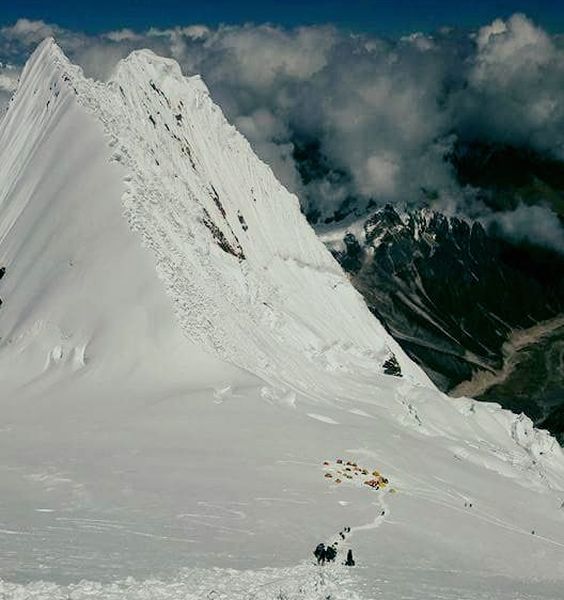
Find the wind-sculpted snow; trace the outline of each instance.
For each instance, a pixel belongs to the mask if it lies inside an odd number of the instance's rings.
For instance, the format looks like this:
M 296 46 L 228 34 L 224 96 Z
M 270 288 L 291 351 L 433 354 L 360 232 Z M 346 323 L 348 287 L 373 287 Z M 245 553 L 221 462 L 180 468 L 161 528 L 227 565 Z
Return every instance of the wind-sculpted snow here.
M 185 570 L 171 582 L 155 579 L 139 581 L 132 578 L 111 584 L 84 581 L 77 584 L 63 586 L 41 582 L 25 586 L 0 583 L 0 593 L 4 600 L 86 600 L 98 599 L 111 600 L 142 600 L 146 599 L 177 600 L 282 600 L 360 600 L 359 596 L 350 588 L 351 579 L 350 572 L 343 568 L 328 572 L 306 564 L 291 568 L 271 568 L 255 571 L 242 571 L 215 569 Z
M 241 571 L 216 569 L 184 570 L 171 581 L 163 581 L 158 579 L 138 580 L 131 578 L 110 584 L 88 581 L 67 585 L 39 582 L 23 585 L 4 583 L 0 580 L 0 592 L 4 600 L 221 600 L 361 600 L 365 598 L 382 598 L 386 600 L 406 599 L 428 600 L 513 600 L 517 597 L 509 582 L 481 581 L 470 591 L 461 585 L 464 573 L 451 572 L 427 574 L 417 574 L 417 580 L 396 577 L 394 582 L 389 574 L 379 573 L 380 588 L 366 590 L 366 595 L 353 589 L 358 582 L 351 570 L 341 566 L 333 570 L 326 570 L 303 564 L 292 568 L 271 568 L 254 571 Z M 548 600 L 551 596 L 539 594 L 534 582 L 520 586 L 518 600 Z
M 96 83 L 86 78 L 51 46 L 62 71 L 77 94 L 77 100 L 101 120 L 113 148 L 113 160 L 123 164 L 128 172 L 128 188 L 124 201 L 129 223 L 155 255 L 157 268 L 175 304 L 176 314 L 187 335 L 226 359 L 266 377 L 311 390 L 321 383 L 301 367 L 305 356 L 313 372 L 328 367 L 345 370 L 363 360 L 365 367 L 376 372 L 392 351 L 399 356 L 407 376 L 423 383 L 428 379 L 406 357 L 377 321 L 369 319 L 367 309 L 327 250 L 320 243 L 300 212 L 298 200 L 281 186 L 268 167 L 254 155 L 247 141 L 226 121 L 199 77 L 183 78 L 177 64 L 146 51 L 136 52 L 118 65 L 117 71 L 109 84 Z
M 213 104 L 200 78 L 183 78 L 176 64 L 144 51 L 130 55 L 107 84 L 87 80 L 49 40 L 30 59 L 0 131 L 0 266 L 6 269 L 0 283 L 0 578 L 0 590 L 6 598 L 303 598 L 406 597 L 429 598 L 511 598 L 521 588 L 523 597 L 550 598 L 564 579 L 564 462 L 560 446 L 525 417 L 468 399 L 452 400 L 437 391 L 377 322 L 301 216 L 296 198 L 285 191 Z M 395 494 L 347 479 L 338 484 L 324 477 L 323 464 L 341 457 L 385 473 Z M 319 542 L 337 541 L 345 526 L 353 534 L 339 548 L 337 564 L 314 568 L 312 551 Z M 351 572 L 342 567 L 345 543 L 354 549 L 357 566 Z

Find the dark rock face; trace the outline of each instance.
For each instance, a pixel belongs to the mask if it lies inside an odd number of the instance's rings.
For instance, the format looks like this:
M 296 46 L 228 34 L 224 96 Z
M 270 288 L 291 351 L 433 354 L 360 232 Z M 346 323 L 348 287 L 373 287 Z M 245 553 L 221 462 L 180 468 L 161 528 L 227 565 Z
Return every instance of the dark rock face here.
M 343 240 L 344 249 L 333 252 L 337 259 L 350 276 L 354 285 L 363 295 L 371 311 L 381 320 L 410 356 L 423 367 L 438 386 L 447 391 L 480 369 L 497 370 L 503 365 L 502 346 L 513 329 L 526 328 L 564 312 L 564 259 L 546 250 L 515 247 L 487 233 L 481 225 L 427 210 L 418 210 L 402 216 L 390 205 L 373 213 L 364 223 L 363 240 L 349 233 Z
M 448 392 L 480 371 L 497 372 L 504 364 L 503 346 L 515 329 L 526 329 L 538 323 L 564 314 L 564 258 L 556 253 L 530 245 L 515 245 L 503 240 L 501 229 L 486 230 L 478 223 L 420 209 L 401 215 L 391 206 L 380 208 L 370 199 L 347 195 L 337 208 L 311 197 L 302 198 L 304 214 L 321 234 L 342 228 L 345 223 L 355 223 L 354 234 L 349 232 L 332 251 L 371 310 L 414 360 L 418 362 L 440 388 Z M 477 202 L 466 206 L 469 215 L 481 212 L 486 207 L 494 213 L 513 210 L 522 205 L 543 205 L 553 210 L 564 227 L 564 161 L 531 149 L 458 135 L 457 140 L 444 157 L 461 187 L 469 189 Z M 538 424 L 561 436 L 564 444 L 564 332 L 559 330 L 519 351 L 517 356 L 510 358 L 512 373 L 502 382 L 492 377 L 496 383 L 479 397 L 519 412 L 523 411 Z M 303 183 L 324 181 L 350 189 L 350 174 L 336 167 L 324 153 L 318 140 L 294 139 L 294 158 Z M 413 207 L 438 199 L 441 191 L 421 188 L 420 196 L 406 199 Z M 359 234 L 358 223 L 364 223 Z
M 548 204 L 560 217 L 564 217 L 564 163 L 560 161 L 527 148 L 473 141 L 464 143 L 458 141 L 448 159 L 451 163 L 461 185 L 470 185 L 480 190 L 480 199 L 494 211 L 515 209 L 520 203 L 536 204 L 541 200 L 543 204 Z
M 564 324 L 543 335 L 535 344 L 529 345 L 518 351 L 513 358 L 514 367 L 503 381 L 492 386 L 478 397 L 482 400 L 496 402 L 516 412 L 524 412 L 540 427 L 554 433 L 561 443 L 564 444 Z

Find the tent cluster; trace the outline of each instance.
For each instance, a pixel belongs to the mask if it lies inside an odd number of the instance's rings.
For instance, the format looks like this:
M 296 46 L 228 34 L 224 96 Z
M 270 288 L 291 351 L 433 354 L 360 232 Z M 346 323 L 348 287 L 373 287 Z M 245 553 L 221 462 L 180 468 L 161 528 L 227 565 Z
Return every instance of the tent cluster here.
M 345 480 L 349 480 L 362 483 L 376 490 L 383 489 L 387 487 L 389 483 L 388 479 L 382 475 L 378 470 L 370 470 L 352 461 L 347 461 L 339 458 L 333 463 L 324 460 L 323 465 L 325 471 L 324 478 L 331 479 L 337 484 L 341 484 Z
M 389 483 L 388 479 L 384 477 L 377 471 L 373 471 L 372 474 L 373 478 L 369 480 L 364 480 L 364 484 L 369 486 L 377 490 L 381 488 L 385 488 Z

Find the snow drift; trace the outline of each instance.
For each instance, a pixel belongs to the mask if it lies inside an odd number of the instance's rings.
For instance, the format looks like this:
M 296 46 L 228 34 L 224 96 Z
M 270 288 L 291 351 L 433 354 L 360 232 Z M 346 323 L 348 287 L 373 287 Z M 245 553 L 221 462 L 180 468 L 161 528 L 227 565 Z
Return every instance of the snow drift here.
M 476 597 L 495 589 L 499 598 L 532 585 L 530 593 L 549 598 L 564 577 L 564 510 L 564 462 L 561 449 L 547 433 L 534 430 L 527 418 L 467 399 L 453 401 L 438 392 L 371 314 L 300 213 L 297 199 L 285 190 L 213 103 L 200 77 L 184 78 L 176 63 L 141 50 L 120 63 L 110 83 L 92 82 L 67 60 L 52 40 L 44 41 L 27 64 L 8 113 L 0 125 L 0 263 L 7 269 L 0 283 L 0 407 L 0 494 L 0 589 L 6 597 L 88 595 L 142 597 L 154 583 L 164 597 L 209 595 L 215 580 L 229 597 L 248 597 L 246 581 L 260 582 L 263 597 L 325 598 L 332 588 L 347 597 L 419 592 L 419 597 Z M 322 462 L 342 456 L 384 470 L 393 488 L 375 490 L 351 479 L 338 484 L 323 477 Z M 336 567 L 325 575 L 308 563 L 318 541 L 334 539 L 345 524 L 353 531 L 340 548 L 353 544 L 359 567 L 353 572 Z M 383 365 L 394 355 L 404 377 L 387 376 Z M 132 575 L 143 580 L 158 575 L 153 584 L 110 582 Z M 69 589 L 83 578 L 100 581 Z

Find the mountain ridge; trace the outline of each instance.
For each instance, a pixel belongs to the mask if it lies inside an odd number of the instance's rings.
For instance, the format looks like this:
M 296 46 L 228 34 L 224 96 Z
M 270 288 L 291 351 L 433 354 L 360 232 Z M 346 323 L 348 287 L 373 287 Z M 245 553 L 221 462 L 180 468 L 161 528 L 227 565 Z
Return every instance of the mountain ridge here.
M 217 303 L 224 293 L 230 294 L 229 303 L 238 303 L 239 319 L 254 319 L 240 298 L 246 294 L 245 277 L 253 277 L 253 270 L 246 267 L 246 262 L 261 270 L 261 279 L 255 283 L 258 290 L 262 289 L 266 297 L 254 299 L 252 311 L 262 311 L 261 321 L 270 319 L 268 306 L 278 293 L 279 282 L 269 282 L 270 274 L 260 253 L 248 253 L 248 261 L 230 264 L 229 255 L 244 257 L 243 247 L 253 243 L 243 227 L 256 226 L 262 244 L 283 269 L 310 270 L 310 276 L 333 277 L 337 295 L 341 290 L 356 306 L 352 312 L 365 312 L 363 302 L 346 282 L 337 265 L 318 241 L 299 213 L 297 197 L 290 196 L 274 178 L 269 167 L 253 157 L 253 169 L 258 168 L 258 180 L 249 182 L 247 190 L 236 189 L 218 178 L 210 165 L 194 163 L 184 129 L 190 128 L 190 134 L 208 149 L 216 142 L 190 123 L 186 113 L 182 122 L 185 101 L 214 129 L 223 129 L 228 140 L 226 152 L 235 160 L 239 160 L 242 172 L 249 172 L 250 163 L 236 157 L 252 152 L 248 143 L 227 123 L 219 110 L 211 101 L 207 89 L 199 77 L 184 79 L 174 61 L 160 58 L 148 51 L 134 52 L 117 66 L 114 76 L 107 84 L 94 83 L 84 78 L 80 69 L 71 65 L 51 38 L 38 49 L 37 58 L 39 62 L 52 60 L 80 102 L 100 117 L 114 147 L 113 161 L 128 161 L 132 171 L 124 203 L 127 217 L 135 231 L 140 221 L 135 211 L 151 216 L 151 203 L 145 198 L 135 201 L 135 185 L 140 189 L 149 186 L 163 205 L 171 204 L 171 228 L 185 228 L 179 235 L 194 245 L 199 260 L 207 264 L 206 270 L 218 268 L 207 258 L 209 234 L 225 255 L 224 270 L 208 277 L 208 283 L 216 288 L 216 292 L 206 292 L 206 305 L 216 311 L 227 310 Z M 222 354 L 224 344 L 233 343 L 236 333 L 216 332 L 204 323 L 206 308 L 197 311 L 177 311 L 190 333 Z M 182 257 L 183 264 L 158 263 L 157 269 L 170 291 L 182 285 L 182 268 L 195 269 Z M 127 122 L 129 114 L 145 114 L 155 132 L 155 141 L 135 145 L 125 138 L 132 135 L 142 136 L 135 119 L 129 121 L 126 129 L 120 121 Z M 293 240 L 284 239 L 272 228 L 268 233 L 271 239 L 259 232 L 271 213 L 287 220 L 298 233 Z M 176 244 L 174 232 L 156 224 L 153 232 L 140 231 L 146 245 L 155 250 L 158 245 Z M 231 193 L 247 205 L 247 218 L 221 201 L 218 194 Z M 157 157 L 164 148 L 179 162 L 164 172 Z M 158 85 L 172 95 L 176 84 L 182 85 L 186 96 L 173 106 Z M 372 327 L 372 346 L 377 347 L 385 334 L 377 322 Z M 290 204 L 291 212 L 266 212 L 281 198 Z M 227 354 L 234 360 L 241 359 L 241 351 L 231 347 Z M 267 209 L 261 207 L 258 199 L 268 188 Z M 136 77 L 142 80 L 132 88 L 133 94 L 129 93 L 127 84 Z M 198 169 L 211 179 L 214 183 L 201 183 Z M 227 276 L 223 293 L 215 284 Z M 249 322 L 245 339 L 258 324 Z M 318 329 L 335 338 L 323 324 L 319 322 Z M 399 348 L 390 337 L 386 343 L 401 353 Z M 348 330 L 360 332 L 360 328 L 351 321 Z M 187 205 L 182 198 L 186 193 L 194 201 Z M 157 105 L 149 108 L 149 95 L 156 100 Z M 227 315 L 222 319 L 214 319 L 215 326 L 228 320 Z M 168 199 L 161 189 L 166 181 Z M 407 361 L 404 366 L 408 372 L 413 369 Z M 384 350 L 383 363 L 391 351 Z M 168 109 L 168 122 L 161 122 Z M 312 331 L 311 343 L 318 334 Z M 265 365 L 269 360 L 263 357 L 260 361 Z M 216 145 L 213 152 L 223 152 Z M 173 254 L 181 255 L 177 247 Z M 190 166 L 186 172 L 186 158 Z
M 296 599 L 326 598 L 327 588 L 307 558 L 320 539 L 338 541 L 346 521 L 357 558 L 369 569 L 329 571 L 345 597 L 374 597 L 383 587 L 375 573 L 391 572 L 395 592 L 422 591 L 413 571 L 465 570 L 456 580 L 444 574 L 424 592 L 431 599 L 446 585 L 453 599 L 478 586 L 505 594 L 534 574 L 545 598 L 550 598 L 552 578 L 563 577 L 555 551 L 564 544 L 559 498 L 564 488 L 564 454 L 552 436 L 533 428 L 529 418 L 466 398 L 452 400 L 437 390 L 372 315 L 299 211 L 297 199 L 285 191 L 209 98 L 199 80 L 176 80 L 177 71 L 168 61 L 162 74 L 151 55 L 141 52 L 122 64 L 109 85 L 88 80 L 47 41 L 33 57 L 0 131 L 0 258 L 7 271 L 0 284 L 0 361 L 3 423 L 0 521 L 11 524 L 0 542 L 4 581 L 0 588 L 7 597 L 30 597 L 39 589 L 66 593 L 67 585 L 85 579 L 97 581 L 90 589 L 103 598 L 112 582 L 130 576 L 171 582 L 187 564 L 194 570 L 175 589 L 197 598 L 213 578 L 228 581 L 233 598 L 244 597 L 249 577 L 283 579 L 264 594 L 267 599 L 289 588 Z M 344 459 L 384 473 L 390 486 L 377 489 L 346 471 L 339 482 L 326 467 Z M 299 590 L 304 577 L 312 593 Z M 543 558 L 531 561 L 531 548 Z M 263 568 L 277 565 L 271 576 Z

